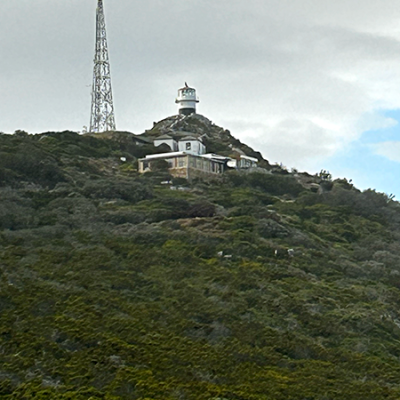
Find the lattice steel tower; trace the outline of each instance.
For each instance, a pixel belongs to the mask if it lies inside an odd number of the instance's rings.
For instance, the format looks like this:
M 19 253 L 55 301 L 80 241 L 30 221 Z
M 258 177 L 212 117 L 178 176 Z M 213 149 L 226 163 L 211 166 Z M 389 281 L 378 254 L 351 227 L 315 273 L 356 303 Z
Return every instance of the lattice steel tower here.
M 91 112 L 90 127 L 90 132 L 100 132 L 116 130 L 111 83 L 110 66 L 109 60 L 104 13 L 102 0 L 98 0 L 96 16 L 96 41 L 94 63 Z

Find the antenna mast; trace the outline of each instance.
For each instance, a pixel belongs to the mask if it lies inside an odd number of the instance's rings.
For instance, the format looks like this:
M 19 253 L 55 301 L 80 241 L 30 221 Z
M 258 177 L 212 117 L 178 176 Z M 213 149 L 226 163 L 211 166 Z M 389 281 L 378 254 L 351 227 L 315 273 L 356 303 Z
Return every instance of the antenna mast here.
M 104 13 L 102 0 L 98 0 L 98 4 L 96 14 L 96 41 L 94 62 L 91 111 L 90 127 L 89 132 L 100 132 L 116 130 L 111 84 L 110 65 L 109 60 Z

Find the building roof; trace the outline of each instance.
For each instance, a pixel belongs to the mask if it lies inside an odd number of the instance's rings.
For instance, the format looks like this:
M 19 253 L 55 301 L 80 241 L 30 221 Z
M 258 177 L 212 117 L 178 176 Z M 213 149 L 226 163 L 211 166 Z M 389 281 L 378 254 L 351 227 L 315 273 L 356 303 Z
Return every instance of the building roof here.
M 191 141 L 196 140 L 200 142 L 202 142 L 202 139 L 200 137 L 192 136 L 188 136 L 184 137 L 178 140 L 181 141 Z
M 191 89 L 196 90 L 193 88 L 188 86 L 188 85 L 185 81 L 185 86 L 177 90 Z
M 172 139 L 176 140 L 173 137 L 167 134 L 164 134 L 154 139 L 155 140 L 161 140 L 168 139 Z
M 147 160 L 161 158 L 169 158 L 179 156 L 187 155 L 187 153 L 183 152 L 167 152 L 169 153 L 165 153 L 146 155 L 146 157 L 144 158 L 139 159 L 141 160 Z
M 251 157 L 244 155 L 240 155 L 241 160 L 242 159 L 244 159 L 254 162 L 258 162 L 258 159 L 253 157 Z
M 178 130 L 173 132 L 174 137 L 180 137 L 180 138 L 188 136 L 197 137 L 201 136 L 199 134 L 188 131 L 180 130 Z
M 133 139 L 140 142 L 147 143 L 149 144 L 153 142 L 154 141 L 150 138 L 146 136 L 140 135 L 135 135 L 134 134 Z
M 228 160 L 232 160 L 232 158 L 230 157 L 223 156 L 212 153 L 208 153 L 206 154 L 200 155 L 205 158 L 209 158 L 211 159 L 224 161 Z
M 139 159 L 139 161 L 147 160 L 148 161 L 153 159 L 168 158 L 172 158 L 182 156 L 187 156 L 210 159 L 216 162 L 218 162 L 222 163 L 231 158 L 227 157 L 221 156 L 214 154 L 207 154 L 201 155 L 185 152 L 167 152 L 169 153 L 164 153 L 148 155 L 144 158 Z

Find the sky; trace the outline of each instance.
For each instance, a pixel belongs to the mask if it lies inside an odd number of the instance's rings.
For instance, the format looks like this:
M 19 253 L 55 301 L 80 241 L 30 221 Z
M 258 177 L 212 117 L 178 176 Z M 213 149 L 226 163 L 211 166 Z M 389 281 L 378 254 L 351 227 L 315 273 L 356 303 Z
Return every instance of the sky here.
M 334 179 L 347 177 L 361 190 L 371 188 L 400 198 L 400 84 L 400 0 L 249 0 L 103 0 L 105 12 L 117 129 L 140 134 L 160 120 L 177 113 L 175 102 L 177 91 L 186 82 L 196 89 L 200 100 L 197 111 L 262 153 L 270 162 L 314 174 L 323 169 L 329 171 Z M 94 50 L 96 0 L 1 0 L 0 5 L 0 132 L 11 133 L 20 129 L 32 133 L 69 130 L 81 132 L 89 124 Z

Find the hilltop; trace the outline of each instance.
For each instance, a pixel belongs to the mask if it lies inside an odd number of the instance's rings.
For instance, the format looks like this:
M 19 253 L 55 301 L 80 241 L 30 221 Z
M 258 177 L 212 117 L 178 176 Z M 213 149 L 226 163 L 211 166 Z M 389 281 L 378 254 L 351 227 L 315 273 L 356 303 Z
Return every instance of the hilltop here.
M 0 134 L 0 399 L 187 400 L 375 400 L 400 398 L 400 243 L 400 203 L 374 190 L 360 191 L 345 179 L 334 180 L 327 174 L 290 173 L 277 166 L 271 166 L 261 155 L 203 116 L 174 117 L 159 122 L 140 136 L 127 132 L 79 135 L 72 132 L 48 132 L 32 136 L 18 130 L 14 135 Z M 236 150 L 259 160 L 260 172 L 226 171 L 220 180 L 171 178 L 166 170 L 138 174 L 137 159 L 163 150 L 152 145 L 152 138 L 167 133 L 187 132 L 200 134 L 211 152 L 229 156 Z
M 111 139 L 118 142 L 128 144 L 136 141 L 144 145 L 151 145 L 156 138 L 166 134 L 175 137 L 183 137 L 189 134 L 194 134 L 202 139 L 209 153 L 216 153 L 228 157 L 233 156 L 235 152 L 259 159 L 260 167 L 271 169 L 270 163 L 262 157 L 261 153 L 254 150 L 231 135 L 230 131 L 216 125 L 209 119 L 199 114 L 192 114 L 188 116 L 184 115 L 175 115 L 154 123 L 152 128 L 139 135 L 134 135 L 128 132 L 108 132 L 97 134 L 88 133 L 89 136 L 106 139 Z M 147 150 L 150 154 L 154 152 L 150 147 L 146 146 L 144 151 L 137 153 L 130 148 L 132 154 L 142 157 Z M 161 148 L 159 152 L 170 149 Z M 276 170 L 281 167 L 275 166 Z

